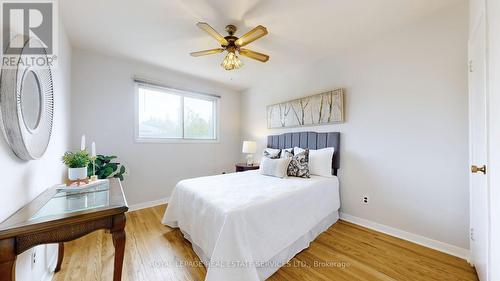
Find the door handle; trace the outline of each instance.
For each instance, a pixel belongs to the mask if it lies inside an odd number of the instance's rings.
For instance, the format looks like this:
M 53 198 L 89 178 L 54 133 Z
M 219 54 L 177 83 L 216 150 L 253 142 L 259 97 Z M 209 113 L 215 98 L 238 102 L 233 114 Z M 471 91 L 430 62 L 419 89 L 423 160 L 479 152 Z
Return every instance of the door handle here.
M 482 172 L 480 173 L 486 174 L 486 165 L 484 165 L 480 167 L 473 165 L 471 167 L 471 172 L 473 173 L 477 173 Z

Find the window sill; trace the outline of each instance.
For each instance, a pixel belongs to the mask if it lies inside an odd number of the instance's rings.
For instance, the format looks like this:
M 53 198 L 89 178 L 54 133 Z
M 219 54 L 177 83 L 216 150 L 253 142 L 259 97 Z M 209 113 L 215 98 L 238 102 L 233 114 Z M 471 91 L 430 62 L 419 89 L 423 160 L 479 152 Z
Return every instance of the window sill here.
M 136 138 L 134 143 L 155 143 L 176 144 L 215 144 L 220 143 L 219 139 L 181 139 L 155 138 Z

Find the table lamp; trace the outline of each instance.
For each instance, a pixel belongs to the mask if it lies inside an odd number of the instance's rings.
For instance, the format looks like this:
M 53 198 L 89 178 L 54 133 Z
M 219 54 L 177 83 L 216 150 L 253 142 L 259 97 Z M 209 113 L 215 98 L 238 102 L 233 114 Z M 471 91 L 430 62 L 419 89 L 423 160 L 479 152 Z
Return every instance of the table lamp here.
M 253 166 L 253 155 L 256 151 L 256 142 L 254 141 L 244 141 L 243 143 L 242 152 L 247 154 L 246 158 L 248 167 L 249 166 Z

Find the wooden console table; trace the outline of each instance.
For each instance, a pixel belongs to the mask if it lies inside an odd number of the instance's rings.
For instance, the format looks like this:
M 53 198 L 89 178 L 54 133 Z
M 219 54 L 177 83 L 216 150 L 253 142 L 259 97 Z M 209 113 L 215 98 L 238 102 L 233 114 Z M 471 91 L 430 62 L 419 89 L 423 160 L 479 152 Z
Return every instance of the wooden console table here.
M 31 202 L 0 224 L 0 281 L 8 281 L 15 280 L 15 263 L 17 255 L 35 246 L 42 244 L 58 243 L 59 247 L 57 263 L 55 271 L 59 271 L 61 266 L 64 254 L 64 243 L 78 238 L 99 229 L 106 229 L 111 233 L 115 250 L 113 281 L 121 280 L 126 237 L 124 228 L 126 221 L 125 213 L 128 208 L 119 179 L 110 179 L 109 182 L 100 182 L 89 189 L 70 191 L 59 191 L 54 187 L 44 192 Z

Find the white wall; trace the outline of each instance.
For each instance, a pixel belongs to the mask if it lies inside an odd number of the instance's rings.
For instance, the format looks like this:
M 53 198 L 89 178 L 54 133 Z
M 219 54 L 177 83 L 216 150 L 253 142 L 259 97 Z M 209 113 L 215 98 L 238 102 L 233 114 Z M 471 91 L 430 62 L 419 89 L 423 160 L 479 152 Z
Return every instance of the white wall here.
M 0 221 L 4 220 L 24 205 L 32 200 L 47 188 L 63 181 L 65 168 L 61 161 L 61 157 L 68 147 L 69 139 L 70 104 L 70 81 L 71 59 L 71 47 L 61 24 L 59 30 L 59 66 L 53 73 L 55 110 L 54 115 L 53 131 L 47 151 L 40 160 L 22 161 L 14 155 L 4 138 L 0 136 L 0 176 L 1 180 L 0 213 Z M 57 247 L 53 245 L 42 245 L 25 252 L 18 257 L 16 263 L 16 280 L 41 280 L 51 274 L 49 269 L 51 261 L 55 261 Z M 31 269 L 31 254 L 35 249 L 37 254 L 37 264 Z
M 463 1 L 458 5 L 439 12 L 409 26 L 402 26 L 361 46 L 347 50 L 342 53 L 293 70 L 284 70 L 279 78 L 249 90 L 242 95 L 242 138 L 258 140 L 261 149 L 265 146 L 265 135 L 294 131 L 338 131 L 342 133 L 340 174 L 342 211 L 350 215 L 468 249 L 468 186 L 467 67 L 467 30 L 468 18 L 467 1 Z M 343 86 L 346 90 L 346 124 L 282 130 L 267 130 L 266 125 L 266 105 L 332 89 Z M 361 198 L 365 194 L 370 196 L 370 205 L 362 205 Z
M 235 161 L 239 159 L 240 153 L 239 101 L 240 95 L 221 85 L 136 61 L 108 56 L 82 50 L 73 49 L 72 85 L 73 95 L 72 103 L 73 107 L 72 140 L 73 147 L 78 148 L 81 134 L 86 134 L 88 141 L 96 141 L 98 153 L 117 155 L 119 161 L 123 163 L 129 171 L 123 184 L 127 200 L 131 205 L 168 197 L 176 183 L 182 179 L 206 175 L 219 174 L 225 171 L 233 171 Z M 170 87 L 174 88 L 218 94 L 222 97 L 219 104 L 220 112 L 220 143 L 135 143 L 134 138 L 134 84 L 131 78 L 135 75 L 164 83 Z

